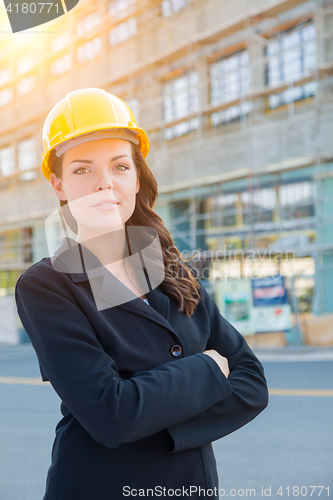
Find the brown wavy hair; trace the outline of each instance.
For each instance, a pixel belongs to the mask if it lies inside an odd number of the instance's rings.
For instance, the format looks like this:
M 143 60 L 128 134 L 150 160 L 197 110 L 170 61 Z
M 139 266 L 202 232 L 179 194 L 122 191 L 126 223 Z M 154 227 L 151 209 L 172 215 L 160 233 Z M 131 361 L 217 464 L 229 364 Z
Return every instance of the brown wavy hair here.
M 188 318 L 192 315 L 197 305 L 201 301 L 200 294 L 201 285 L 198 280 L 195 272 L 189 263 L 200 249 L 195 252 L 190 259 L 184 260 L 181 254 L 175 245 L 168 230 L 165 226 L 162 219 L 153 209 L 157 200 L 158 194 L 158 189 L 157 182 L 146 162 L 138 146 L 131 143 L 132 155 L 133 160 L 140 182 L 140 188 L 136 196 L 136 203 L 134 211 L 130 218 L 125 224 L 125 226 L 145 226 L 153 228 L 158 234 L 163 256 L 165 276 L 164 280 L 159 286 L 162 291 L 171 299 L 175 299 L 179 305 L 178 311 L 183 312 Z M 62 178 L 62 162 L 63 156 L 59 157 L 55 156 L 55 149 L 50 152 L 49 164 L 52 172 L 60 179 Z M 76 234 L 78 231 L 77 224 L 68 207 L 66 210 L 61 209 L 62 214 L 71 230 Z M 67 205 L 67 201 L 60 200 L 60 207 Z

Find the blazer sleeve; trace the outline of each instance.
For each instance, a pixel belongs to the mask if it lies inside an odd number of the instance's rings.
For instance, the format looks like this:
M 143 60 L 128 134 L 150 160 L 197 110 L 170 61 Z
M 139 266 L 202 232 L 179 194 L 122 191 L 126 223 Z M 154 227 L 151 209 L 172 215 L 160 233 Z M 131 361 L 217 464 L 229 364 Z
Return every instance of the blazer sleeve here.
M 210 336 L 205 349 L 214 349 L 228 359 L 230 372 L 228 380 L 233 392 L 228 397 L 214 404 L 207 410 L 192 418 L 163 430 L 158 433 L 158 437 L 163 448 L 167 453 L 173 453 L 201 446 L 223 437 L 233 432 L 252 420 L 267 407 L 269 398 L 267 384 L 263 367 L 246 342 L 243 336 L 222 316 L 215 302 L 209 295 L 207 291 L 202 287 L 202 298 L 210 318 Z
M 15 297 L 19 316 L 36 352 L 44 377 L 48 379 L 56 392 L 67 408 L 94 439 L 105 447 L 116 448 L 123 443 L 133 442 L 194 417 L 231 394 L 231 386 L 216 362 L 206 355 L 202 353 L 164 363 L 146 371 L 136 372 L 132 378 L 122 380 L 114 360 L 105 352 L 88 318 L 69 289 L 57 281 L 35 274 L 30 271 L 20 277 L 15 287 Z M 193 399 L 193 387 L 196 388 L 197 397 Z

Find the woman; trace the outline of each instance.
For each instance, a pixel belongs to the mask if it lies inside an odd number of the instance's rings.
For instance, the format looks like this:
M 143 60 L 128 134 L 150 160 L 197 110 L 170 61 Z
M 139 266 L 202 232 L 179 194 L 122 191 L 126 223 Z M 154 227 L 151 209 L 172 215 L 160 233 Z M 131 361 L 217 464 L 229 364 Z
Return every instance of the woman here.
M 218 499 L 218 479 L 212 442 L 236 430 L 256 417 L 268 405 L 268 392 L 263 367 L 245 341 L 244 337 L 223 318 L 213 300 L 199 283 L 190 267 L 181 257 L 161 219 L 153 210 L 157 195 L 157 182 L 144 160 L 150 146 L 145 132 L 139 128 L 131 111 L 123 101 L 101 89 L 82 89 L 70 93 L 50 111 L 43 128 L 44 150 L 42 169 L 60 202 L 64 220 L 77 238 L 65 237 L 52 258 L 44 258 L 29 268 L 18 280 L 15 292 L 18 312 L 38 357 L 43 382 L 49 380 L 60 398 L 63 418 L 57 424 L 44 500 L 111 500 L 137 496 Z

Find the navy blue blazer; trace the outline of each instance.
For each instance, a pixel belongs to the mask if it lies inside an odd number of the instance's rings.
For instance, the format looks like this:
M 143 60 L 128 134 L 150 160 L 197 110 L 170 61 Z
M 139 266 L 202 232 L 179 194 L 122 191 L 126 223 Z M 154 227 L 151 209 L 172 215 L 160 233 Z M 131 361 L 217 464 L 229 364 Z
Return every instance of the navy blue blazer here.
M 164 294 L 159 286 L 146 294 L 150 306 L 139 297 L 114 307 L 98 311 L 86 272 L 74 273 L 64 267 L 61 271 L 54 269 L 50 258 L 44 258 L 27 270 L 16 283 L 15 296 L 19 316 L 36 352 L 43 381 L 49 381 L 60 398 L 62 418 L 57 424 L 43 500 L 122 500 L 150 488 L 155 492 L 149 498 L 160 498 L 159 488 L 174 489 L 176 497 L 187 498 L 192 485 L 191 498 L 218 498 L 218 493 L 206 497 L 195 492 L 195 488 L 213 489 L 219 486 L 212 442 L 234 431 L 254 419 L 268 404 L 268 391 L 263 367 L 242 336 L 220 313 L 217 305 L 201 285 L 201 300 L 190 318 L 178 310 L 178 303 Z M 230 373 L 227 379 L 213 359 L 202 352 L 211 348 L 228 358 Z M 125 287 L 112 273 L 106 271 L 118 288 Z

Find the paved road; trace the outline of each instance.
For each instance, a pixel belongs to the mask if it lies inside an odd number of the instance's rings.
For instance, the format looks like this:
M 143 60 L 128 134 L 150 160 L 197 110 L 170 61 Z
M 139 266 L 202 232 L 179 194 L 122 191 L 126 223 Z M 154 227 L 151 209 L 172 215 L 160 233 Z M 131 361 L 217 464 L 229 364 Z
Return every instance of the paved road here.
M 232 434 L 213 443 L 218 467 L 220 487 L 225 490 L 225 496 L 231 496 L 236 492 L 231 489 L 239 490 L 234 498 L 249 497 L 250 491 L 246 496 L 246 489 L 254 489 L 257 497 L 264 498 L 262 486 L 270 498 L 279 499 L 299 496 L 305 498 L 319 498 L 320 489 L 310 489 L 309 486 L 330 486 L 329 490 L 322 490 L 320 498 L 333 497 L 333 360 L 320 361 L 316 360 L 288 361 L 264 361 L 264 355 L 262 361 L 271 393 L 268 407 L 254 420 Z M 301 389 L 290 395 L 284 395 L 283 389 Z M 308 396 L 305 389 L 311 389 Z
M 213 443 L 218 467 L 221 498 L 266 497 L 277 499 L 289 497 L 319 498 L 319 486 L 324 486 L 320 498 L 329 498 L 333 496 L 333 350 L 308 349 L 296 351 L 256 352 L 263 364 L 271 393 L 269 407 L 254 420 L 234 433 Z M 37 359 L 31 346 L 27 344 L 15 347 L 0 347 L 0 500 L 41 500 L 44 492 L 46 475 L 50 462 L 55 427 L 61 416 L 59 408 L 60 400 L 50 385 L 33 383 L 40 377 Z M 285 395 L 289 389 L 298 389 L 291 395 Z

